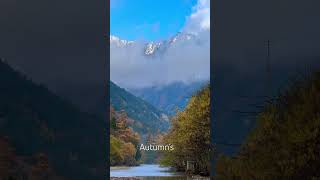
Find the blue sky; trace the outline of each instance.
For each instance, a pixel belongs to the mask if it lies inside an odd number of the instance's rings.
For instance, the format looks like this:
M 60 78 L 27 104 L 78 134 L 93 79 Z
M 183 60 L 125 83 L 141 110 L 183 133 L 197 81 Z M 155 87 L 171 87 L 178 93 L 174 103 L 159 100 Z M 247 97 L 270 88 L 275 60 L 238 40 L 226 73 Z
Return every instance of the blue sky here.
M 111 0 L 111 5 L 110 3 L 111 11 L 110 28 L 111 34 L 120 37 L 121 39 L 132 40 L 143 39 L 141 40 L 153 41 L 166 39 L 174 35 L 178 32 L 184 27 L 186 19 L 192 12 L 192 7 L 196 4 L 197 0 Z

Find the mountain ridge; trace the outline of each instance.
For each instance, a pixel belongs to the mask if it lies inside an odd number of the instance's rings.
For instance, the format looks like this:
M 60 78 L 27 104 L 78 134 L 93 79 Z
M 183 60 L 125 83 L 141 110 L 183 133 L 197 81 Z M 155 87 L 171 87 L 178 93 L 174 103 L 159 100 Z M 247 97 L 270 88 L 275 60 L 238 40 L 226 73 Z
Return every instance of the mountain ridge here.
M 187 84 L 182 82 L 171 83 L 171 84 L 159 87 L 155 86 L 155 87 L 142 88 L 132 89 L 129 90 L 130 92 L 138 97 L 139 97 L 161 110 L 165 112 L 170 116 L 175 114 L 177 110 L 181 111 L 185 108 L 190 99 L 192 95 L 203 87 L 206 83 L 206 81 L 198 81 L 200 82 L 195 82 Z
M 180 42 L 188 41 L 192 40 L 197 39 L 197 35 L 191 33 L 187 33 L 179 32 L 174 36 L 168 39 L 169 40 L 156 41 L 152 41 L 143 43 L 143 48 L 141 52 L 142 53 L 147 56 L 151 56 L 157 54 L 157 52 L 165 52 L 167 48 L 168 48 L 174 44 Z M 134 44 L 138 42 L 134 41 L 131 41 L 122 39 L 119 37 L 112 35 L 110 35 L 110 44 L 113 45 L 114 45 L 119 48 L 124 48 Z
M 169 126 L 169 121 L 167 115 L 163 112 L 159 110 L 155 107 L 138 97 L 137 97 L 126 90 L 118 86 L 114 82 L 110 81 L 110 103 L 117 112 L 123 110 L 127 113 L 128 117 L 134 120 L 132 127 L 137 132 L 144 134 L 152 132 L 153 133 L 157 133 L 158 131 L 162 132 L 167 130 Z

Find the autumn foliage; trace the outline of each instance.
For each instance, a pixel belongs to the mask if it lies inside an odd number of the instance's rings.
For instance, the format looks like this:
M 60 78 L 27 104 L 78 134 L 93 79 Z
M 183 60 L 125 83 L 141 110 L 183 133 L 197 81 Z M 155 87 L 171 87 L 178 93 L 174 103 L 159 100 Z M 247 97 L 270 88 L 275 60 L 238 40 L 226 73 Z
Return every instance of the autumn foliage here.
M 111 130 L 110 139 L 110 162 L 111 166 L 122 165 L 132 166 L 133 165 L 137 165 L 141 157 L 140 151 L 138 149 L 138 145 L 140 141 L 140 137 L 138 133 L 134 132 L 133 129 L 128 126 L 134 122 L 130 119 L 124 111 L 116 112 L 111 106 L 110 111 L 110 132 Z
M 202 89 L 191 98 L 185 110 L 177 113 L 175 117 L 172 118 L 171 127 L 168 133 L 162 138 L 164 144 L 171 144 L 175 147 L 173 151 L 164 152 L 161 159 L 161 164 L 175 167 L 179 171 L 187 171 L 187 163 L 192 161 L 195 165 L 194 172 L 190 173 L 205 175 L 209 175 L 210 154 L 211 150 L 210 141 L 210 86 L 208 85 Z
M 259 114 L 257 118 L 257 126 L 243 145 L 239 153 L 233 157 L 221 156 L 217 164 L 216 170 L 217 174 L 216 179 L 289 179 L 293 180 L 308 179 L 320 179 L 320 93 L 320 74 L 319 72 L 310 78 L 297 82 L 288 90 L 277 98 L 277 100 L 265 107 L 264 111 Z

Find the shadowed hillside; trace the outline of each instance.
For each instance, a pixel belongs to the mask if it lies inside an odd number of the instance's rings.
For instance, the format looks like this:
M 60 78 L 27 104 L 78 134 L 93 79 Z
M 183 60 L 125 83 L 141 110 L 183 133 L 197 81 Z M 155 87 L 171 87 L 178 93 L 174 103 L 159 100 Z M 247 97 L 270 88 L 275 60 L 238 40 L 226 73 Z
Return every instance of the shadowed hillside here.
M 4 136 L 13 147 L 17 156 L 32 157 L 38 154 L 44 154 L 48 162 L 57 174 L 67 179 L 101 179 L 104 177 L 105 165 L 100 162 L 104 157 L 104 127 L 106 127 L 104 120 L 80 111 L 77 107 L 63 99 L 52 93 L 44 86 L 35 84 L 25 76 L 14 70 L 5 63 L 0 60 L 0 136 Z
M 320 71 L 309 78 L 298 81 L 285 92 L 279 95 L 276 100 L 268 104 L 261 113 L 257 116 L 257 124 L 255 128 L 241 148 L 240 152 L 233 157 L 222 156 L 218 161 L 216 169 L 217 175 L 217 179 L 298 179 L 320 179 L 320 174 L 319 170 L 320 166 L 320 100 Z

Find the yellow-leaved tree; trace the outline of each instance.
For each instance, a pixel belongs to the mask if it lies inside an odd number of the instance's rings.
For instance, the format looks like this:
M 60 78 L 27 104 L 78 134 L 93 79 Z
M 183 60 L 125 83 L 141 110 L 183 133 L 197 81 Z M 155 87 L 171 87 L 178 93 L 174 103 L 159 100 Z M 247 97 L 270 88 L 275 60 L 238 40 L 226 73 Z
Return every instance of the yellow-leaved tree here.
M 172 144 L 175 150 L 171 151 L 167 151 L 163 153 L 161 159 L 160 163 L 163 165 L 173 166 L 179 171 L 186 171 L 188 162 L 192 162 L 194 167 L 192 173 L 197 174 L 208 175 L 209 173 L 210 155 L 211 151 L 210 140 L 210 85 L 207 85 L 191 97 L 190 101 L 184 111 L 177 112 L 176 116 L 171 119 L 171 127 L 168 133 L 162 138 L 163 143 L 168 144 Z

